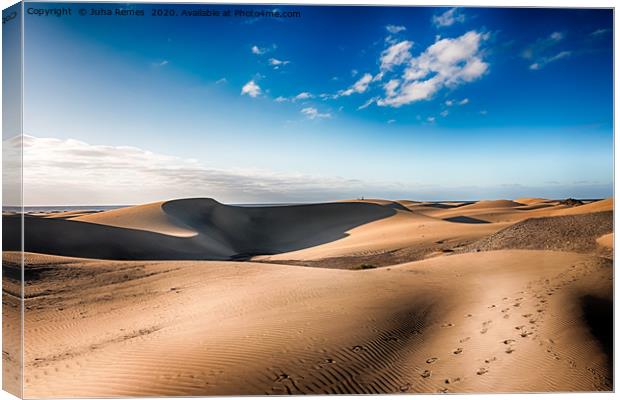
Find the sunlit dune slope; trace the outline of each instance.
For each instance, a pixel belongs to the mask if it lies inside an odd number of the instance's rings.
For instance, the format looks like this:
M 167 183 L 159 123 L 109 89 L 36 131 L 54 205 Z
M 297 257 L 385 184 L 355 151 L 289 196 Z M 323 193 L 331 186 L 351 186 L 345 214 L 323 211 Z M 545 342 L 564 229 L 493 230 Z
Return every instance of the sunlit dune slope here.
M 242 394 L 478 392 L 585 391 L 611 389 L 611 341 L 604 321 L 611 321 L 612 262 L 587 255 L 554 251 L 504 250 L 439 257 L 388 268 L 360 271 L 348 271 L 243 262 L 201 261 L 171 261 L 149 262 L 88 260 L 27 254 L 25 380 L 27 397 L 173 396 Z M 18 255 L 4 254 L 8 268 L 17 268 Z

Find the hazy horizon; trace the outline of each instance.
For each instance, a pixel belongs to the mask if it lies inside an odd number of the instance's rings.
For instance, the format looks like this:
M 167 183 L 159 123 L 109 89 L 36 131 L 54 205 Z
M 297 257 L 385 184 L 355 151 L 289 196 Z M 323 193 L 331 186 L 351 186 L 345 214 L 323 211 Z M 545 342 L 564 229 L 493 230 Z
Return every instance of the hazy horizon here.
M 316 202 L 359 197 L 424 200 L 469 200 L 529 197 L 562 198 L 606 198 L 613 194 L 613 105 L 612 14 L 609 10 L 405 7 L 376 8 L 313 6 L 278 6 L 279 10 L 300 11 L 302 17 L 285 19 L 183 18 L 117 18 L 81 17 L 42 18 L 26 14 L 24 104 L 25 205 L 139 204 L 171 198 L 210 197 L 227 204 Z M 5 149 L 20 146 L 11 138 L 4 140 Z M 199 5 L 170 5 L 178 11 Z M 143 4 L 148 16 L 153 5 Z M 228 6 L 210 5 L 210 9 L 224 9 Z M 266 6 L 247 6 L 258 11 Z M 40 8 L 55 6 L 38 2 Z

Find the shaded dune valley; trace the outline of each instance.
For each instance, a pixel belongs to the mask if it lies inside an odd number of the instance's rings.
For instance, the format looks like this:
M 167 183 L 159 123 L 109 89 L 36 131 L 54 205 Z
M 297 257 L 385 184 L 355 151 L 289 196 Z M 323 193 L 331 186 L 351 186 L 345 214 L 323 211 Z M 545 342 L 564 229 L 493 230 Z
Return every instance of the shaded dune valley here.
M 309 394 L 452 393 L 613 391 L 613 199 L 586 201 L 526 198 L 467 202 L 421 202 L 405 200 L 356 200 L 317 204 L 254 207 L 228 206 L 211 199 L 183 199 L 104 211 L 36 212 L 24 214 L 24 397 L 69 397 Z M 5 328 L 18 325 L 21 262 L 20 243 L 11 235 L 3 235 L 3 321 Z M 5 212 L 2 223 L 5 233 L 19 228 L 23 216 Z M 3 350 L 5 373 L 14 370 L 18 355 Z M 11 386 L 11 374 L 5 377 L 5 386 Z

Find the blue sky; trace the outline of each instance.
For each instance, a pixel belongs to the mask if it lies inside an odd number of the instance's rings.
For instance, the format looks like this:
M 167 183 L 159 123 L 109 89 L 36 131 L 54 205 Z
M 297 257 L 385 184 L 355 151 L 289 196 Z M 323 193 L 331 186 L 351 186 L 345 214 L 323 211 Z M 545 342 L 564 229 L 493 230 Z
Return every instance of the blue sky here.
M 279 11 L 301 11 L 300 18 L 182 17 L 150 17 L 152 6 L 142 4 L 146 17 L 77 16 L 78 5 L 70 17 L 26 16 L 24 132 L 30 136 L 24 152 L 33 154 L 26 204 L 127 204 L 190 196 L 212 197 L 230 203 L 257 202 L 322 201 L 361 196 L 420 199 L 470 199 L 532 196 L 555 197 L 604 197 L 612 195 L 613 161 L 612 10 L 526 9 L 493 8 L 279 7 Z M 210 10 L 238 9 L 263 11 L 266 7 L 208 6 Z M 205 6 L 173 5 L 176 14 Z M 55 8 L 50 4 L 32 3 L 37 8 Z M 97 4 L 95 8 L 111 8 L 115 5 Z

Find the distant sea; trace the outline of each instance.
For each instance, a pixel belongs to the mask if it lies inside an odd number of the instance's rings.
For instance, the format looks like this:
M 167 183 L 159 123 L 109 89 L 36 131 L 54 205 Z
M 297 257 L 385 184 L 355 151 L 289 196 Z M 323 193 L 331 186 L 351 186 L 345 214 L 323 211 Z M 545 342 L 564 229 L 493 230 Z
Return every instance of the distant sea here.
M 81 211 L 106 211 L 128 207 L 133 205 L 78 205 L 76 206 L 24 206 L 24 213 L 47 213 L 58 212 Z M 267 207 L 286 206 L 304 204 L 302 203 L 259 203 L 255 204 L 228 204 L 232 206 L 247 207 Z M 1 209 L 6 212 L 20 212 L 22 208 L 18 207 L 6 206 Z

